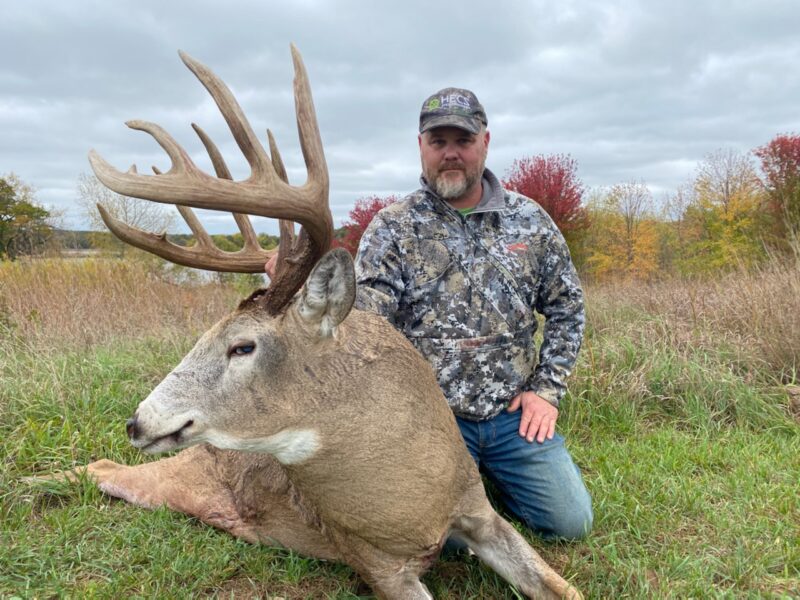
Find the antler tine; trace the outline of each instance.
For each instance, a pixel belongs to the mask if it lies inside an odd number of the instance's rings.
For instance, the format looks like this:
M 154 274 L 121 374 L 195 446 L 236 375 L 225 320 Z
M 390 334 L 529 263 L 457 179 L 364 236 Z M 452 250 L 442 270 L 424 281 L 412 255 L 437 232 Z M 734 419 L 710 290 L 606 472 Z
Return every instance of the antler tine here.
M 222 156 L 217 147 L 204 130 L 194 123 L 191 123 L 192 127 L 200 139 L 206 149 L 216 173 L 219 178 L 233 180 L 230 172 Z M 244 250 L 249 251 L 260 251 L 261 249 L 257 236 L 246 214 L 238 213 L 233 213 L 234 219 L 244 239 Z
M 195 123 L 191 123 L 191 126 L 202 142 L 212 162 L 217 177 L 228 180 L 232 180 L 231 174 L 218 148 L 202 128 Z
M 208 249 L 216 247 L 213 242 L 213 241 L 191 208 L 180 205 L 176 205 L 176 207 L 195 237 L 198 248 Z
M 288 183 L 288 175 L 281 156 L 276 142 L 271 130 L 267 129 L 269 149 L 272 163 L 276 173 L 283 182 Z
M 281 219 L 279 223 L 280 240 L 278 250 L 275 280 L 278 281 L 283 277 L 283 271 L 289 268 L 289 264 L 295 262 L 292 257 L 297 251 L 297 239 L 294 229 L 294 225 L 293 221 Z M 268 140 L 271 158 L 276 173 L 284 182 L 288 183 L 288 176 L 278 148 L 271 130 L 267 129 Z
M 181 59 L 208 91 L 216 103 L 234 138 L 250 166 L 254 178 L 264 177 L 268 179 L 274 178 L 269 158 L 266 154 L 244 113 L 230 90 L 221 79 L 214 74 L 210 69 L 184 52 L 179 50 L 179 55 Z
M 291 50 L 295 72 L 294 87 L 296 115 L 301 148 L 308 171 L 308 181 L 306 185 L 323 186 L 326 190 L 324 202 L 327 202 L 328 172 L 307 73 L 301 55 L 295 46 L 291 43 Z M 318 201 L 322 200 L 318 197 Z
M 227 252 L 220 250 L 212 244 L 208 247 L 202 247 L 198 236 L 198 245 L 191 247 L 183 247 L 166 240 L 166 233 L 156 234 L 137 229 L 112 216 L 102 205 L 98 204 L 98 209 L 105 224 L 114 234 L 124 242 L 161 257 L 168 261 L 186 266 L 224 272 L 249 273 L 264 273 L 264 263 L 276 252 L 262 250 L 260 254 L 240 252 Z
M 189 227 L 195 237 L 197 245 L 204 248 L 209 248 L 214 246 L 213 242 L 194 213 L 191 208 L 181 205 L 175 205 L 180 214 Z M 163 173 L 155 166 L 150 167 L 157 176 Z

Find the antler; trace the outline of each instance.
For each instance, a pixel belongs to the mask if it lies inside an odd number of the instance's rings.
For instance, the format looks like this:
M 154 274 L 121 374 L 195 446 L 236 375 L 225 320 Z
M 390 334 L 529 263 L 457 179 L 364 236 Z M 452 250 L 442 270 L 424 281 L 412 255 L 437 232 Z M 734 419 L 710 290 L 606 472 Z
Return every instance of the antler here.
M 127 126 L 149 133 L 164 149 L 173 161 L 169 171 L 149 176 L 138 174 L 134 165 L 126 174 L 116 170 L 93 150 L 89 154 L 90 163 L 98 179 L 109 188 L 120 194 L 176 205 L 195 236 L 197 244 L 190 248 L 181 247 L 168 241 L 165 234 L 158 235 L 133 228 L 116 219 L 100 206 L 101 215 L 109 228 L 124 241 L 176 263 L 209 270 L 239 272 L 263 272 L 265 262 L 276 251 L 262 251 L 246 214 L 281 218 L 281 237 L 277 274 L 263 300 L 270 312 L 276 313 L 301 287 L 314 264 L 329 248 L 332 236 L 332 219 L 328 204 L 328 174 L 306 71 L 297 48 L 291 46 L 295 72 L 294 87 L 297 122 L 301 146 L 308 172 L 308 181 L 300 187 L 288 185 L 285 170 L 272 134 L 268 132 L 271 158 L 262 147 L 234 96 L 224 83 L 205 66 L 180 51 L 180 57 L 211 94 L 251 168 L 251 176 L 243 181 L 233 181 L 219 151 L 203 130 L 192 124 L 211 158 L 217 177 L 212 176 L 199 169 L 180 145 L 159 125 L 143 121 L 128 121 Z M 245 240 L 245 247 L 239 252 L 223 252 L 216 247 L 189 207 L 232 211 Z M 299 222 L 302 226 L 299 236 L 295 238 L 291 221 Z

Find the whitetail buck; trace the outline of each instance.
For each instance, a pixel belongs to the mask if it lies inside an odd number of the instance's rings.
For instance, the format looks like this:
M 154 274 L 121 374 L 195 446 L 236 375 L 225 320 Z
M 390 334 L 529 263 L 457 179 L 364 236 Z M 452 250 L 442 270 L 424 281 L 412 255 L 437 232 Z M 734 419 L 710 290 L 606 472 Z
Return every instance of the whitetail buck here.
M 211 158 L 218 177 L 200 172 L 186 153 L 164 130 L 152 123 L 133 121 L 127 125 L 150 133 L 173 159 L 170 171 L 147 176 L 117 171 L 92 151 L 89 159 L 99 180 L 118 193 L 177 205 L 197 239 L 196 247 L 180 248 L 161 236 L 133 229 L 102 211 L 109 228 L 123 240 L 177 263 L 212 270 L 260 272 L 271 253 L 262 251 L 245 214 L 282 218 L 277 275 L 269 288 L 255 293 L 202 337 L 178 366 L 142 401 L 126 428 L 134 446 L 153 454 L 193 446 L 172 457 L 133 467 L 102 460 L 85 467 L 104 492 L 144 507 L 167 505 L 252 542 L 279 544 L 310 556 L 343 561 L 353 567 L 381 597 L 395 599 L 431 598 L 418 576 L 434 562 L 448 536 L 459 539 L 506 579 L 531 598 L 580 598 L 580 593 L 563 580 L 488 503 L 477 468 L 466 449 L 453 416 L 427 362 L 400 333 L 381 317 L 351 308 L 356 293 L 352 261 L 342 249 L 327 253 L 332 234 L 327 170 L 305 69 L 297 51 L 292 47 L 296 77 L 294 84 L 298 129 L 309 176 L 304 186 L 290 187 L 271 133 L 269 154 L 264 150 L 227 86 L 204 66 L 182 53 L 180 57 L 211 93 L 253 172 L 247 181 L 233 182 L 216 146 L 194 125 Z M 234 211 L 246 247 L 236 254 L 218 251 L 188 206 Z M 298 221 L 303 226 L 297 238 L 289 221 Z

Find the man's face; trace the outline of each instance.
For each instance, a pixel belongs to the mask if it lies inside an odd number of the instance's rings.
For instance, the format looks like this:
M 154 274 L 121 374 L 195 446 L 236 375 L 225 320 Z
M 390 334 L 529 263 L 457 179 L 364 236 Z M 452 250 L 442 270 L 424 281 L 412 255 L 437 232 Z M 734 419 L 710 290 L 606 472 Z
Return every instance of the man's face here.
M 484 168 L 490 136 L 488 130 L 473 134 L 455 127 L 438 127 L 419 135 L 420 152 L 423 174 L 430 187 L 443 199 L 455 200 L 464 196 L 477 185 L 479 185 Z

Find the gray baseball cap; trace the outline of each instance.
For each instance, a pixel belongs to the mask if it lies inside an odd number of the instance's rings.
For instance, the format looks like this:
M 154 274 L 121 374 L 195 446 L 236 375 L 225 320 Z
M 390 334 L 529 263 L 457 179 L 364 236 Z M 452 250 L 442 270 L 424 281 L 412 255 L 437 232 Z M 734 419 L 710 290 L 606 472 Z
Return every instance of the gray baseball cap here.
M 448 126 L 460 128 L 475 134 L 479 132 L 482 125 L 489 125 L 484 109 L 473 92 L 465 89 L 449 87 L 438 91 L 424 101 L 420 114 L 419 132 L 423 133 L 433 128 Z

